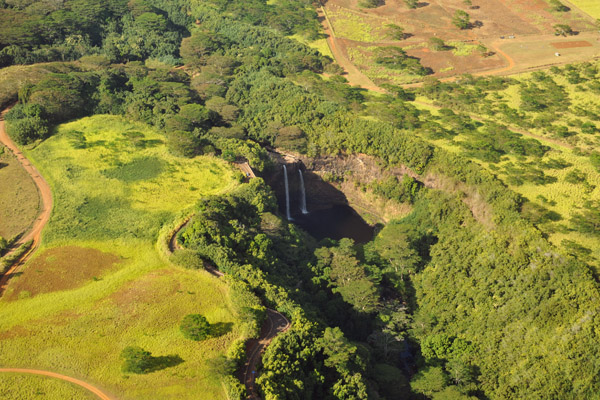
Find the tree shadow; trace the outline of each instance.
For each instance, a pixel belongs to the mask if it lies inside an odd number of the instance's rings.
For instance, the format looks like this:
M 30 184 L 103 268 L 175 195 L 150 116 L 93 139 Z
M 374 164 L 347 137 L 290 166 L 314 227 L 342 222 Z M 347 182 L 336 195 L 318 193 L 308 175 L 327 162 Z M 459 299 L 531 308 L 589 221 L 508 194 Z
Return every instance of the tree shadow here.
M 169 355 L 165 356 L 152 357 L 151 366 L 145 372 L 153 372 L 172 367 L 176 366 L 184 362 L 184 361 L 180 356 L 176 355 Z
M 430 4 L 427 2 L 419 2 L 416 4 L 416 8 L 422 8 L 427 6 Z
M 8 164 L 6 163 L 0 162 L 0 169 L 1 169 L 8 166 Z
M 233 326 L 233 323 L 229 322 L 216 322 L 218 323 L 211 324 L 210 328 L 209 337 L 212 338 L 219 337 L 224 335 L 231 331 Z

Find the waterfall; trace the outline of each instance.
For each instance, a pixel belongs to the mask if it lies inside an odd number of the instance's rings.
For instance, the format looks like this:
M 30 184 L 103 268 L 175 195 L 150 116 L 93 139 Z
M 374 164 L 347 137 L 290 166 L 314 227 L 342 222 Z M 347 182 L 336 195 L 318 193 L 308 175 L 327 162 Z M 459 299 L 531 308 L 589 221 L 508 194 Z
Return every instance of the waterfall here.
M 298 173 L 299 171 L 300 181 L 301 196 L 300 199 L 300 208 L 302 213 L 304 214 L 308 214 L 307 208 L 306 205 L 306 196 L 304 183 L 302 171 L 299 168 Z
M 288 220 L 291 220 L 290 211 L 289 187 L 287 171 L 286 165 L 283 165 L 284 175 L 285 190 L 286 206 L 286 216 Z

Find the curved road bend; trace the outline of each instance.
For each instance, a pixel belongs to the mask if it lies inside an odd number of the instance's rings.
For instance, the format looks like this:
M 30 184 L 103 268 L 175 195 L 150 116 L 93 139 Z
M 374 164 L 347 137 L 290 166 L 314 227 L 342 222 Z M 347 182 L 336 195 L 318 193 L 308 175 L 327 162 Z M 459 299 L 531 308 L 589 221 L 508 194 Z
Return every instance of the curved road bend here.
M 6 372 L 11 373 L 19 373 L 39 375 L 45 376 L 58 379 L 72 383 L 81 387 L 96 395 L 99 399 L 104 400 L 112 400 L 112 398 L 107 395 L 97 388 L 83 381 L 64 375 L 46 371 L 40 370 L 29 369 L 11 368 L 0 368 L 0 373 Z
M 31 177 L 36 185 L 41 199 L 41 211 L 37 218 L 32 225 L 31 229 L 13 245 L 13 250 L 30 240 L 34 241 L 31 248 L 0 278 L 0 296 L 6 288 L 9 279 L 31 256 L 40 243 L 42 230 L 50 218 L 53 202 L 51 190 L 45 179 L 41 176 L 39 172 L 23 154 L 8 135 L 5 128 L 4 115 L 9 109 L 5 109 L 0 116 L 0 142 L 5 146 L 12 151 L 15 156 L 25 170 Z
M 262 353 L 275 336 L 287 330 L 290 326 L 290 322 L 283 314 L 271 309 L 267 309 L 267 321 L 263 324 L 259 338 L 250 341 L 247 350 L 248 358 L 243 370 L 243 374 L 242 378 L 247 390 L 250 394 L 249 398 L 256 400 L 260 399 L 255 386 L 256 368 Z

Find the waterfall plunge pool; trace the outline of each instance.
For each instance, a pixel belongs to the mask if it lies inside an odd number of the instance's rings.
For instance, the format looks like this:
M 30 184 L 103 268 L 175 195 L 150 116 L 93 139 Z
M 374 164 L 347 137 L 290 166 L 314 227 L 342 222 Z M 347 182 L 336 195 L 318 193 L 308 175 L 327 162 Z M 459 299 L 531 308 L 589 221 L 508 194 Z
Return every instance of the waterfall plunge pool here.
M 281 169 L 283 185 L 280 189 L 276 191 L 280 211 L 284 214 L 289 221 L 296 224 L 318 240 L 329 238 L 336 240 L 349 237 L 358 243 L 365 243 L 371 240 L 374 234 L 374 228 L 367 224 L 354 209 L 345 203 L 340 203 L 346 199 L 341 192 L 318 179 L 320 183 L 326 185 L 328 191 L 332 190 L 343 197 L 337 196 L 337 201 L 329 202 L 328 198 L 324 199 L 314 195 L 309 190 L 305 190 L 305 184 L 302 170 L 298 168 L 298 174 L 292 173 L 295 168 L 290 169 L 284 164 Z M 324 200 L 328 206 L 320 202 Z
M 350 238 L 359 243 L 365 243 L 371 240 L 374 234 L 374 228 L 367 224 L 350 206 L 342 204 L 336 204 L 330 208 L 311 211 L 307 214 L 298 213 L 292 216 L 292 222 L 299 226 L 318 240 L 329 238 L 337 240 L 344 238 Z

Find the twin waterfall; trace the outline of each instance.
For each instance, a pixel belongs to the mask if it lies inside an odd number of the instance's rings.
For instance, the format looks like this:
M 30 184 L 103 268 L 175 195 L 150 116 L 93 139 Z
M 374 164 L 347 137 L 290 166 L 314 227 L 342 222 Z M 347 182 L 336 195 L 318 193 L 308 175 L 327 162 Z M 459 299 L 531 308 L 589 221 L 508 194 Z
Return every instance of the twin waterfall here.
M 287 169 L 286 165 L 283 165 L 284 175 L 285 192 L 286 208 L 286 216 L 288 220 L 292 220 L 290 212 L 289 184 L 288 179 Z M 306 198 L 305 189 L 302 171 L 299 168 L 300 186 L 301 191 L 300 204 L 300 209 L 303 214 L 308 214 L 306 206 Z
M 300 181 L 300 187 L 301 191 L 300 206 L 301 212 L 304 214 L 308 214 L 307 208 L 306 205 L 306 198 L 305 189 L 302 171 L 299 168 L 298 173 L 299 171 Z
M 291 220 L 290 211 L 289 187 L 288 180 L 287 169 L 285 164 L 284 166 L 283 164 L 284 174 L 285 191 L 286 205 L 286 216 L 288 220 Z

